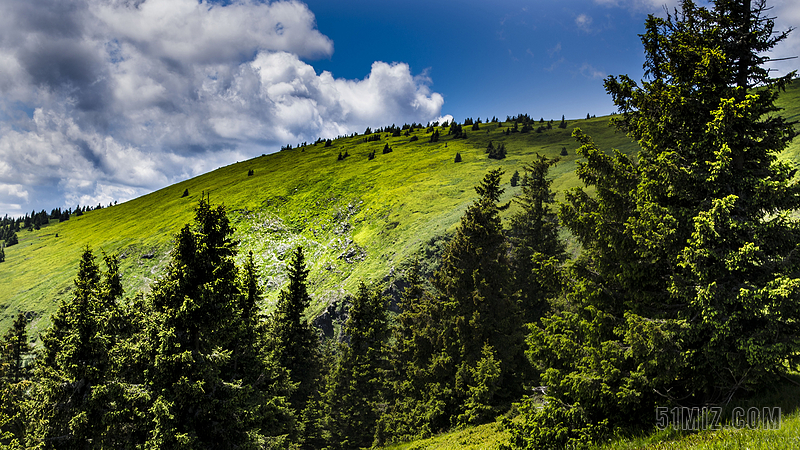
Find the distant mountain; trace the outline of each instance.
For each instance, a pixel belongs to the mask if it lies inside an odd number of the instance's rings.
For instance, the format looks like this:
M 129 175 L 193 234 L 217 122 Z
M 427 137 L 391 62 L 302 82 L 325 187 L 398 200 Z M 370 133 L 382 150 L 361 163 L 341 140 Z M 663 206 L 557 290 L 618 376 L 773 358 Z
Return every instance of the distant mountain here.
M 71 292 L 81 253 L 88 244 L 93 250 L 119 254 L 126 296 L 146 291 L 168 261 L 171 239 L 184 224 L 191 222 L 200 195 L 208 195 L 212 204 L 224 204 L 236 229 L 240 259 L 253 251 L 266 292 L 265 309 L 270 309 L 286 279 L 286 258 L 297 245 L 304 246 L 310 271 L 309 288 L 316 302 L 312 308 L 316 316 L 354 290 L 360 280 L 382 285 L 390 294 L 400 289 L 405 268 L 416 257 L 421 257 L 425 269 L 432 272 L 439 247 L 456 225 L 466 206 L 477 196 L 473 188 L 490 168 L 505 169 L 503 201 L 509 201 L 520 188 L 510 186 L 511 176 L 538 153 L 562 159 L 551 171 L 556 192 L 580 185 L 574 174 L 577 144 L 570 135 L 577 126 L 593 137 L 600 147 L 634 153 L 638 146 L 608 126 L 609 117 L 569 120 L 562 129 L 559 119 L 545 121 L 522 116 L 515 129 L 513 120 L 460 126 L 466 137 L 457 137 L 446 127 L 407 129 L 390 127 L 369 135 L 361 134 L 284 150 L 221 168 L 124 203 L 90 212 L 62 223 L 55 221 L 37 231 L 19 231 L 19 244 L 5 249 L 5 262 L 0 263 L 0 333 L 5 332 L 20 311 L 33 318 L 32 335 L 50 325 L 49 316 Z M 800 83 L 796 83 L 781 97 L 782 115 L 794 120 L 800 119 Z M 800 138 L 781 157 L 800 162 Z M 505 145 L 505 159 L 493 159 L 487 151 L 490 141 L 494 148 Z M 438 132 L 438 141 L 431 142 L 433 133 Z

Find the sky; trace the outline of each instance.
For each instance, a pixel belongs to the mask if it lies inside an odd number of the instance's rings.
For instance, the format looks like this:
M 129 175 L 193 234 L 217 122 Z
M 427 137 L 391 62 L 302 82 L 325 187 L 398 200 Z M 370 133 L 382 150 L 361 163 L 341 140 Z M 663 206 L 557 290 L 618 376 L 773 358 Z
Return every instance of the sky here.
M 358 0 L 259 1 L 255 0 L 0 0 L 0 215 L 16 216 L 36 211 L 124 201 L 235 162 L 278 151 L 282 146 L 364 131 L 368 127 L 450 119 L 501 117 L 525 113 L 548 120 L 610 114 L 615 109 L 602 84 L 608 75 L 642 76 L 643 53 L 640 38 L 648 13 L 662 16 L 677 5 L 677 0 L 561 0 L 553 2 L 512 0 L 410 1 L 389 2 Z M 770 0 L 778 31 L 800 26 L 800 3 L 795 0 Z M 800 56 L 800 30 L 773 51 L 774 58 Z M 800 59 L 773 63 L 777 75 L 800 67 Z

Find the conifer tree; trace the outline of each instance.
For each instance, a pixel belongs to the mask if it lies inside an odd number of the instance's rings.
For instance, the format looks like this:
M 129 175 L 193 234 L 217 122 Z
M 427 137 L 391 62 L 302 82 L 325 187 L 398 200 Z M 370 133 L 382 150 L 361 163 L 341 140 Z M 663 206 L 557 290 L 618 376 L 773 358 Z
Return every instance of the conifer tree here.
M 194 226 L 186 225 L 177 235 L 173 258 L 163 278 L 158 281 L 149 299 L 152 318 L 147 333 L 154 343 L 146 381 L 152 391 L 153 401 L 150 411 L 154 419 L 147 445 L 162 448 L 178 446 L 228 448 L 252 445 L 255 441 L 277 439 L 288 431 L 292 421 L 283 403 L 276 398 L 281 385 L 280 372 L 266 362 L 248 370 L 257 370 L 262 386 L 246 383 L 252 379 L 236 369 L 240 366 L 232 363 L 241 349 L 237 344 L 238 338 L 253 331 L 241 328 L 254 325 L 251 317 L 242 317 L 240 307 L 244 303 L 251 314 L 255 294 L 250 283 L 244 294 L 234 262 L 236 243 L 231 237 L 233 230 L 222 206 L 214 208 L 203 198 L 197 208 Z M 247 295 L 248 300 L 242 300 L 241 295 Z
M 480 198 L 467 209 L 454 236 L 443 253 L 441 266 L 434 279 L 434 283 L 445 299 L 446 316 L 451 317 L 444 328 L 452 327 L 450 355 L 453 361 L 455 372 L 452 379 L 456 381 L 455 389 L 458 397 L 466 398 L 468 387 L 477 381 L 473 376 L 479 362 L 484 356 L 484 345 L 489 345 L 499 361 L 501 374 L 495 384 L 496 393 L 491 400 L 492 406 L 515 399 L 521 391 L 521 383 L 528 366 L 523 356 L 523 332 L 517 304 L 509 289 L 511 278 L 507 257 L 508 246 L 502 231 L 499 212 L 507 206 L 501 206 L 497 203 L 503 191 L 499 183 L 503 172 L 497 169 L 489 172 L 475 189 Z M 463 411 L 468 417 L 470 411 Z
M 109 350 L 112 343 L 107 325 L 116 300 L 122 293 L 114 257 L 105 259 L 111 262 L 106 273 L 102 274 L 90 249 L 86 248 L 82 256 L 72 299 L 61 303 L 59 310 L 52 317 L 52 326 L 42 338 L 43 348 L 36 372 L 37 383 L 35 387 L 32 414 L 36 419 L 28 436 L 28 445 L 35 446 L 73 448 L 84 448 L 92 443 L 102 442 L 102 428 L 96 425 L 102 422 L 102 410 L 98 407 L 97 389 L 105 383 L 110 365 Z
M 533 357 L 549 368 L 543 380 L 553 398 L 531 423 L 533 436 L 544 436 L 542 425 L 570 413 L 554 405 L 579 403 L 577 428 L 605 423 L 618 427 L 647 421 L 656 405 L 669 400 L 685 406 L 727 401 L 738 392 L 775 380 L 784 370 L 799 363 L 796 337 L 800 332 L 799 261 L 792 256 L 800 240 L 791 212 L 800 208 L 800 185 L 791 181 L 793 171 L 776 157 L 796 134 L 786 120 L 776 115 L 775 99 L 794 73 L 773 80 L 762 64 L 770 60 L 767 51 L 786 37 L 786 33 L 773 33 L 774 21 L 764 16 L 767 7 L 764 1 L 718 0 L 708 9 L 685 0 L 676 16 L 648 18 L 643 37 L 646 79 L 640 84 L 625 76 L 607 78 L 606 86 L 621 114 L 611 121 L 642 147 L 635 160 L 619 152 L 607 155 L 580 131 L 575 131 L 585 160 L 577 171 L 583 182 L 597 190 L 596 198 L 579 189 L 569 193 L 560 217 L 584 248 L 570 297 L 576 302 L 574 309 L 554 316 L 532 333 Z M 564 345 L 563 335 L 576 344 Z M 593 383 L 579 383 L 575 380 L 597 380 Z M 595 385 L 605 386 L 600 396 Z
M 301 411 L 312 394 L 319 371 L 318 362 L 318 337 L 314 327 L 304 318 L 311 301 L 306 285 L 308 273 L 302 248 L 298 245 L 289 264 L 288 285 L 280 293 L 273 318 L 270 331 L 276 362 L 289 371 L 290 380 L 298 386 L 289 398 L 289 403 L 297 412 Z
M 24 402 L 28 399 L 27 393 L 30 389 L 29 374 L 29 368 L 26 360 L 33 347 L 28 342 L 27 328 L 27 321 L 24 314 L 20 312 L 12 327 L 0 341 L 0 447 L 11 449 L 22 449 L 25 442 L 26 430 L 29 426 L 25 416 Z
M 524 182 L 520 194 L 514 199 L 521 208 L 510 219 L 510 237 L 512 248 L 514 279 L 516 293 L 525 322 L 529 323 L 537 320 L 544 314 L 548 307 L 547 299 L 556 295 L 560 290 L 560 267 L 566 258 L 565 247 L 558 234 L 558 217 L 551 207 L 555 200 L 555 195 L 550 188 L 552 181 L 547 178 L 549 169 L 558 162 L 558 159 L 549 159 L 539 154 L 531 164 L 525 166 Z
M 345 330 L 349 343 L 343 347 L 333 369 L 328 378 L 326 391 L 323 397 L 325 413 L 323 423 L 328 447 L 334 449 L 347 449 L 372 446 L 379 414 L 377 409 L 383 397 L 385 388 L 383 381 L 386 364 L 385 342 L 389 333 L 386 315 L 386 301 L 377 291 L 371 290 L 362 282 L 350 308 Z

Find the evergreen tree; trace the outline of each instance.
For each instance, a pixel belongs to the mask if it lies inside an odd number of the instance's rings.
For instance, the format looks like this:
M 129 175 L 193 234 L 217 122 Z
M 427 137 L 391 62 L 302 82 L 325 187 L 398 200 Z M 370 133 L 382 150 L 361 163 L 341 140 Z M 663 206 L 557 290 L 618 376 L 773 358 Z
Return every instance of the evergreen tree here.
M 5 246 L 9 246 L 16 245 L 18 242 L 18 237 L 16 233 L 17 232 L 12 231 L 5 241 Z
M 555 195 L 550 188 L 552 181 L 547 178 L 549 169 L 558 162 L 558 159 L 549 159 L 538 154 L 533 163 L 525 166 L 524 182 L 520 194 L 514 199 L 521 208 L 510 219 L 510 237 L 512 249 L 515 288 L 525 323 L 537 321 L 545 312 L 548 307 L 547 299 L 556 295 L 560 290 L 559 268 L 566 258 L 565 247 L 558 235 L 558 217 L 551 207 L 555 200 Z
M 306 287 L 308 273 L 302 248 L 298 246 L 289 264 L 289 284 L 279 295 L 271 326 L 271 336 L 276 362 L 289 371 L 291 383 L 297 383 L 297 388 L 288 399 L 290 404 L 297 412 L 301 411 L 312 394 L 319 371 L 318 362 L 318 338 L 317 333 L 311 324 L 305 320 L 306 311 L 310 304 L 311 300 Z
M 492 170 L 475 189 L 480 196 L 467 210 L 453 238 L 444 249 L 441 266 L 432 280 L 437 292 L 420 296 L 421 289 L 411 287 L 403 304 L 406 309 L 399 319 L 401 327 L 392 362 L 409 379 L 404 383 L 395 379 L 392 392 L 395 401 L 383 420 L 378 434 L 381 439 L 392 439 L 392 434 L 404 436 L 433 433 L 457 424 L 478 423 L 492 419 L 501 408 L 507 406 L 521 394 L 522 383 L 530 370 L 524 356 L 523 328 L 518 306 L 512 292 L 507 245 L 498 212 L 506 207 L 497 204 L 503 191 L 500 187 L 501 170 Z
M 31 384 L 28 380 L 29 376 L 29 368 L 26 360 L 33 348 L 28 342 L 28 337 L 26 329 L 27 321 L 24 315 L 20 312 L 12 327 L 0 341 L 0 447 L 11 449 L 22 449 L 28 425 L 25 415 L 24 402 L 29 399 L 27 394 L 30 390 Z
M 607 424 L 622 426 L 648 421 L 656 405 L 669 400 L 685 406 L 727 401 L 738 392 L 773 381 L 788 368 L 800 363 L 796 337 L 800 331 L 798 260 L 792 256 L 800 240 L 796 222 L 789 213 L 800 208 L 800 186 L 791 182 L 793 171 L 776 157 L 795 135 L 790 123 L 774 114 L 777 95 L 794 74 L 772 80 L 762 64 L 770 59 L 767 51 L 786 37 L 786 33 L 773 34 L 773 21 L 765 17 L 765 2 L 716 0 L 710 10 L 683 0 L 678 16 L 648 17 L 644 36 L 646 79 L 640 85 L 626 76 L 607 78 L 606 85 L 621 113 L 611 121 L 642 147 L 635 160 L 617 152 L 609 156 L 578 130 L 575 135 L 583 145 L 579 151 L 587 160 L 578 169 L 579 178 L 597 190 L 595 198 L 580 189 L 569 193 L 560 218 L 585 249 L 574 273 L 573 308 L 545 321 L 532 335 L 533 357 L 549 369 L 544 377 L 552 405 L 534 414 L 527 431 L 541 438 L 544 424 L 568 413 L 556 405 L 580 403 L 578 427 Z
M 519 183 L 520 177 L 519 172 L 515 170 L 515 171 L 510 180 L 510 185 L 513 187 L 517 187 Z
M 459 152 L 457 152 L 455 158 L 454 157 L 454 162 L 459 163 L 457 162 L 462 162 L 462 158 Z
M 510 279 L 507 243 L 503 234 L 499 212 L 506 207 L 497 204 L 503 191 L 499 184 L 503 172 L 497 169 L 489 172 L 476 188 L 480 198 L 468 208 L 453 238 L 444 251 L 441 266 L 434 279 L 434 283 L 443 296 L 449 322 L 445 326 L 445 331 L 451 326 L 454 341 L 449 344 L 455 371 L 451 379 L 456 381 L 455 389 L 458 397 L 466 398 L 469 387 L 474 387 L 474 373 L 480 360 L 484 358 L 484 346 L 488 343 L 500 363 L 501 378 L 494 383 L 495 395 L 489 404 L 493 406 L 516 399 L 521 390 L 521 382 L 528 369 L 523 354 L 523 332 L 517 305 L 509 289 Z M 472 417 L 472 411 L 462 409 L 461 420 L 472 422 L 484 420 L 488 417 Z
M 38 447 L 85 448 L 93 443 L 102 442 L 102 413 L 97 396 L 97 389 L 105 383 L 110 363 L 109 350 L 112 343 L 106 326 L 116 300 L 122 293 L 114 258 L 106 258 L 107 262 L 112 261 L 106 273 L 102 274 L 90 249 L 86 248 L 83 253 L 72 299 L 61 303 L 59 310 L 52 317 L 52 326 L 42 338 L 43 349 L 36 373 L 37 383 L 35 387 L 32 414 L 36 419 L 28 436 L 28 445 Z
M 178 233 L 172 259 L 163 278 L 155 285 L 148 301 L 151 318 L 145 333 L 153 344 L 146 381 L 152 391 L 153 401 L 150 409 L 153 419 L 147 446 L 160 448 L 180 446 L 199 448 L 234 448 L 251 445 L 260 440 L 279 439 L 291 425 L 292 417 L 277 396 L 282 387 L 279 371 L 266 360 L 250 357 L 251 368 L 235 362 L 241 352 L 239 337 L 251 335 L 254 319 L 241 314 L 254 314 L 252 303 L 257 296 L 249 282 L 244 290 L 234 263 L 236 244 L 231 237 L 233 230 L 222 206 L 213 208 L 203 199 L 197 207 L 194 226 L 187 225 Z M 253 378 L 260 379 L 260 385 L 252 384 Z
M 345 330 L 349 343 L 342 348 L 335 365 L 328 378 L 326 391 L 323 397 L 325 413 L 323 424 L 329 449 L 346 449 L 368 447 L 373 443 L 378 416 L 378 407 L 382 400 L 385 388 L 383 382 L 386 360 L 385 342 L 389 335 L 386 313 L 386 301 L 378 292 L 371 290 L 362 282 L 350 308 Z
M 28 321 L 23 313 L 19 313 L 12 326 L 0 342 L 0 382 L 11 383 L 18 383 L 23 380 L 30 379 L 29 369 L 26 358 L 32 350 L 32 346 L 28 342 L 28 337 L 26 328 Z
M 5 262 L 5 254 L 4 250 L 5 244 L 0 244 L 0 262 Z

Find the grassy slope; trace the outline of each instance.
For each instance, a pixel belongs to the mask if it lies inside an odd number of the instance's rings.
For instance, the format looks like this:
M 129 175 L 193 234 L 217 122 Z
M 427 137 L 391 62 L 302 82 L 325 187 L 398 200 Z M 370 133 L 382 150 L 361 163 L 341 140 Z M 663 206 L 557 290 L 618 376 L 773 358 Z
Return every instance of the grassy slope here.
M 611 438 L 607 442 L 596 445 L 596 450 L 726 450 L 731 449 L 772 450 L 794 450 L 800 448 L 800 374 L 792 376 L 792 382 L 777 383 L 771 392 L 760 393 L 751 399 L 740 401 L 729 406 L 722 415 L 723 420 L 727 420 L 719 431 L 707 430 L 689 434 L 677 432 L 673 430 L 658 431 L 640 436 Z M 507 442 L 509 436 L 496 421 L 488 424 L 456 430 L 426 439 L 394 444 L 383 447 L 387 450 L 467 449 L 495 449 Z M 764 408 L 781 407 L 782 415 L 779 429 L 760 428 L 744 429 L 731 427 L 730 419 L 732 408 L 741 407 L 747 410 L 751 407 Z M 780 114 L 792 121 L 800 121 L 800 83 L 795 83 L 781 98 L 779 105 L 785 109 Z M 799 136 L 779 158 L 800 166 L 800 138 Z
M 387 138 L 384 133 L 381 141 L 365 143 L 362 136 L 337 139 L 329 149 L 320 144 L 264 156 L 225 167 L 112 207 L 96 211 L 33 231 L 20 231 L 20 244 L 6 249 L 6 262 L 0 264 L 0 332 L 4 332 L 19 311 L 32 313 L 34 334 L 49 325 L 49 315 L 56 309 L 60 299 L 69 297 L 83 247 L 120 255 L 126 293 L 145 290 L 168 260 L 171 239 L 184 223 L 190 222 L 201 191 L 210 193 L 212 203 L 225 203 L 236 228 L 243 255 L 252 249 L 262 270 L 262 279 L 267 291 L 267 308 L 284 283 L 284 256 L 297 244 L 304 245 L 311 268 L 311 291 L 316 300 L 313 313 L 319 313 L 331 301 L 353 290 L 360 280 L 381 283 L 432 238 L 452 230 L 468 204 L 475 198 L 474 187 L 488 170 L 499 166 L 505 170 L 506 201 L 518 190 L 508 184 L 511 175 L 538 152 L 554 158 L 564 146 L 571 151 L 553 171 L 555 190 L 578 185 L 574 173 L 576 144 L 570 134 L 576 125 L 593 135 L 602 146 L 633 150 L 633 143 L 607 126 L 608 118 L 570 121 L 567 129 L 505 136 L 498 124 L 481 124 L 481 131 L 469 131 L 467 141 L 443 136 L 438 143 L 430 144 L 425 129 L 414 132 L 420 140 L 409 143 L 409 137 Z M 509 156 L 501 161 L 489 160 L 484 151 L 489 141 L 505 143 Z M 351 154 L 345 161 L 336 161 L 339 151 Z M 394 152 L 382 155 L 383 145 L 388 142 Z M 460 152 L 464 162 L 453 163 L 456 152 Z M 370 162 L 366 155 L 375 149 L 377 157 Z M 186 188 L 190 197 L 180 198 Z M 255 176 L 246 176 L 251 168 Z
M 321 312 L 328 303 L 353 290 L 360 280 L 383 283 L 430 239 L 453 230 L 466 206 L 475 198 L 473 187 L 490 168 L 504 168 L 507 200 L 518 190 L 507 183 L 511 175 L 538 152 L 554 158 L 564 146 L 570 153 L 552 171 L 554 189 L 559 191 L 580 185 L 574 174 L 577 145 L 571 137 L 572 128 L 580 127 L 606 149 L 614 147 L 632 153 L 637 146 L 608 126 L 608 117 L 570 122 L 567 129 L 505 136 L 498 124 L 481 124 L 481 131 L 468 131 L 469 139 L 453 140 L 444 134 L 438 143 L 430 144 L 425 130 L 415 131 L 420 140 L 411 143 L 408 137 L 387 138 L 384 133 L 380 142 L 365 143 L 362 136 L 334 140 L 333 147 L 325 148 L 322 144 L 281 152 L 230 165 L 139 198 L 31 232 L 19 232 L 20 244 L 6 249 L 6 262 L 0 264 L 0 333 L 6 330 L 19 310 L 32 313 L 34 333 L 49 325 L 49 314 L 56 309 L 60 298 L 68 298 L 83 247 L 119 254 L 127 293 L 145 290 L 168 260 L 170 241 L 179 228 L 192 219 L 194 207 L 202 191 L 210 193 L 212 203 L 225 203 L 236 226 L 243 254 L 252 250 L 260 264 L 269 306 L 284 283 L 284 257 L 295 245 L 304 244 L 311 269 L 311 291 L 316 300 L 313 313 Z M 786 117 L 800 118 L 800 86 L 795 86 L 782 98 Z M 505 143 L 509 156 L 501 161 L 487 159 L 484 151 L 489 141 Z M 800 143 L 796 141 L 784 157 L 800 162 Z M 351 154 L 345 161 L 335 161 L 339 151 Z M 385 155 L 380 152 L 387 141 L 394 151 Z M 453 163 L 456 152 L 460 152 L 464 162 Z M 375 149 L 377 157 L 369 162 L 366 155 Z M 191 196 L 180 198 L 186 188 Z M 255 176 L 246 176 L 251 168 Z
M 741 400 L 731 404 L 720 414 L 719 431 L 707 430 L 696 432 L 683 432 L 668 428 L 662 431 L 655 430 L 651 433 L 638 436 L 613 437 L 592 447 L 596 450 L 724 450 L 742 449 L 759 450 L 797 450 L 800 446 L 800 374 L 794 374 L 791 381 L 780 381 L 769 391 L 749 399 Z M 444 449 L 487 450 L 499 448 L 503 444 L 507 444 L 510 436 L 502 427 L 498 421 L 488 424 L 456 430 L 426 439 L 388 445 L 383 449 L 388 450 L 421 450 Z M 764 407 L 773 408 L 781 408 L 780 423 L 753 424 L 752 428 L 733 425 L 733 410 L 737 407 L 747 411 L 754 407 L 762 411 Z M 652 422 L 655 426 L 656 420 L 655 416 Z

